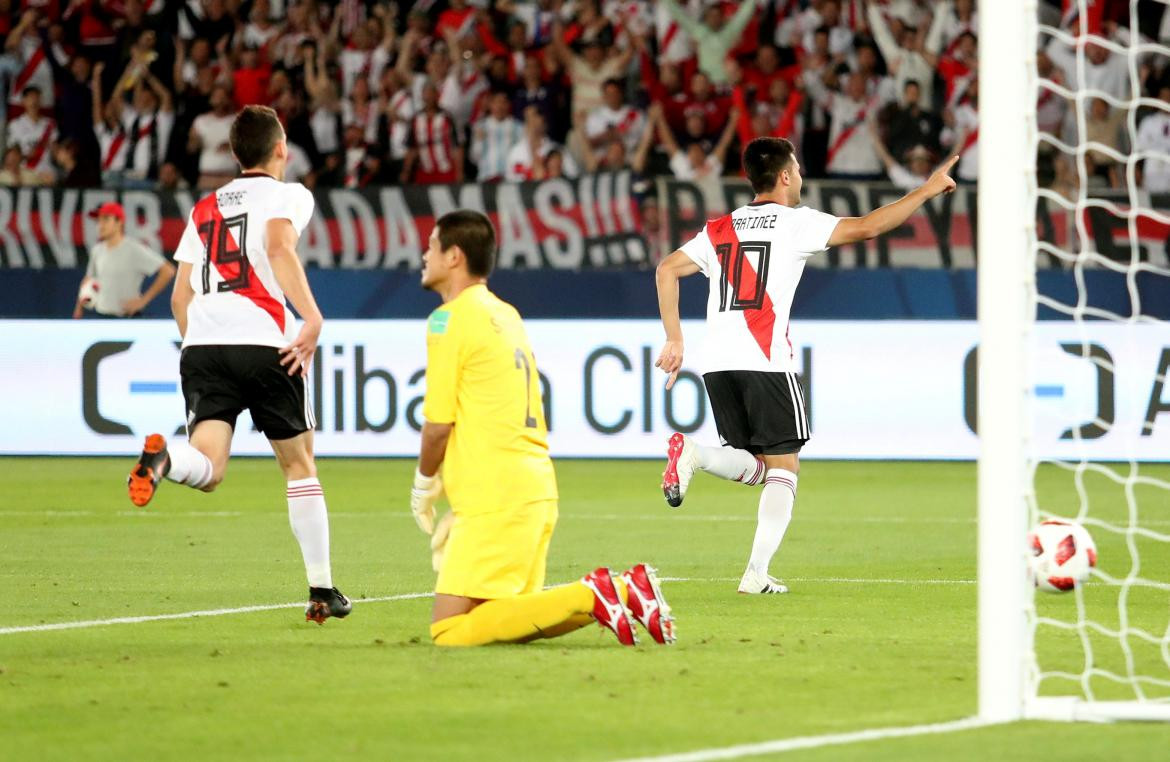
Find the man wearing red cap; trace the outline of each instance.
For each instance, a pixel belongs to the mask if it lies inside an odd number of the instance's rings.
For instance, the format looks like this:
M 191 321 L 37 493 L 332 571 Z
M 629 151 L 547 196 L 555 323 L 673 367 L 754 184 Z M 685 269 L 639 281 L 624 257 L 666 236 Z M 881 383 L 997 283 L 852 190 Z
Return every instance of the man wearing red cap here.
M 149 249 L 139 242 L 125 236 L 125 211 L 118 202 L 107 202 L 89 213 L 98 220 L 98 243 L 92 247 L 83 284 L 87 281 L 94 281 L 98 287 L 90 305 L 97 316 L 112 317 L 129 317 L 140 313 L 173 279 L 177 268 L 161 255 Z M 74 319 L 83 317 L 83 298 L 80 294 L 73 313 Z M 145 293 L 141 290 L 144 279 L 155 276 Z

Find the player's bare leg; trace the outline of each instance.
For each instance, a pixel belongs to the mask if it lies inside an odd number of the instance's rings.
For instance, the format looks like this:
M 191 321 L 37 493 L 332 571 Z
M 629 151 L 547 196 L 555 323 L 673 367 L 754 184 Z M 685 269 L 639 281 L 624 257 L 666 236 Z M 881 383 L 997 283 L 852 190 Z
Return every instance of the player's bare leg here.
M 133 503 L 141 507 L 147 505 L 153 497 L 163 478 L 208 492 L 212 491 L 222 481 L 230 452 L 232 428 L 228 423 L 218 420 L 204 420 L 195 425 L 188 442 L 168 442 L 164 436 L 156 433 L 147 437 L 140 457 L 128 477 L 128 492 Z
M 769 575 L 769 564 L 781 544 L 791 519 L 796 493 L 799 464 L 798 453 L 791 454 L 762 456 L 767 469 L 759 504 L 758 522 L 749 563 L 738 587 L 739 593 L 758 594 L 787 593 L 789 588 Z
M 311 429 L 288 439 L 271 439 L 270 443 L 287 481 L 287 497 L 290 525 L 301 549 L 310 591 L 310 599 L 306 608 L 306 620 L 322 623 L 329 617 L 343 618 L 350 613 L 353 604 L 333 585 L 331 573 L 328 516 L 323 490 L 318 479 L 313 452 L 313 432 Z
M 662 488 L 668 504 L 673 508 L 681 505 L 695 471 L 700 469 L 721 478 L 753 486 L 763 482 L 765 470 L 764 463 L 748 451 L 729 447 L 709 447 L 698 444 L 683 434 L 675 431 L 667 442 L 667 463 L 663 476 Z

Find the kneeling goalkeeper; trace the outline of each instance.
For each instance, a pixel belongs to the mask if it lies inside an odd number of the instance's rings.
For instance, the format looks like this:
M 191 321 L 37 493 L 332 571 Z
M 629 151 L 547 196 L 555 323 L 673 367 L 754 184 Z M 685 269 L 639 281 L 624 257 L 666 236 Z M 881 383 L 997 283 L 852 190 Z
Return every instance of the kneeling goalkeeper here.
M 471 646 L 560 636 L 596 620 L 626 645 L 635 645 L 634 619 L 660 644 L 674 641 L 673 621 L 653 569 L 642 563 L 617 576 L 604 566 L 569 584 L 544 590 L 547 551 L 557 519 L 557 487 L 548 449 L 540 379 L 519 312 L 490 292 L 486 284 L 495 259 L 495 231 L 485 215 L 461 209 L 438 218 L 423 259 L 422 286 L 437 293 L 444 303 L 428 318 L 426 386 L 420 455 L 411 496 L 411 510 L 421 529 L 431 535 L 438 575 L 431 627 L 433 643 L 442 646 Z M 434 504 L 445 488 L 454 516 L 444 516 L 436 533 Z

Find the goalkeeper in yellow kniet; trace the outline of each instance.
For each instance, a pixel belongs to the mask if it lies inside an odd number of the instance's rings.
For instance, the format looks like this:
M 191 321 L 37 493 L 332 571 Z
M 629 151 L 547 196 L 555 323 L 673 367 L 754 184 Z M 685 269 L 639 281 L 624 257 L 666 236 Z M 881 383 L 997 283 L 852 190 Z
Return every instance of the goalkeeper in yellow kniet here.
M 411 496 L 412 513 L 422 531 L 431 536 L 432 560 L 438 573 L 430 634 L 436 646 L 464 646 L 523 642 L 565 634 L 596 621 L 613 632 L 624 646 L 636 644 L 635 620 L 660 644 L 674 642 L 673 620 L 653 568 L 641 563 L 619 575 L 602 566 L 570 584 L 544 589 L 546 557 L 558 515 L 556 479 L 548 450 L 541 386 L 533 355 L 518 311 L 489 291 L 487 281 L 495 260 L 495 232 L 486 215 L 461 209 L 438 218 L 423 259 L 422 286 L 439 294 L 443 302 L 427 322 L 427 368 L 420 455 Z M 435 503 L 444 491 L 453 510 L 436 524 Z

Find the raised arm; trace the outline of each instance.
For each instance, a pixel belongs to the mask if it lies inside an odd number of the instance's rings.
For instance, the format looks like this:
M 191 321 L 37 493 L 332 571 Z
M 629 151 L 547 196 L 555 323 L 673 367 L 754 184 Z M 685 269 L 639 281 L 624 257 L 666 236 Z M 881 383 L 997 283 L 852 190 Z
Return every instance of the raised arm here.
M 877 6 L 870 1 L 867 5 L 867 17 L 871 32 L 887 65 L 892 69 L 891 74 L 896 71 L 900 57 L 900 50 L 886 22 Z
M 960 157 L 955 154 L 930 176 L 926 182 L 897 201 L 877 209 L 862 217 L 841 218 L 828 242 L 829 247 L 859 242 L 873 238 L 901 226 L 908 218 L 928 201 L 938 195 L 951 192 L 955 189 L 956 183 L 948 174 Z
M 697 38 L 708 33 L 708 31 L 704 25 L 691 17 L 678 5 L 677 0 L 660 0 L 661 4 L 665 7 L 667 11 L 685 32 L 692 37 Z M 750 2 L 743 4 L 746 6 L 752 6 L 755 2 Z
M 99 125 L 103 122 L 104 103 L 101 95 L 102 82 L 102 76 L 105 66 L 104 62 L 99 61 L 94 64 L 91 74 L 92 106 L 92 117 L 94 126 Z
M 159 100 L 159 110 L 165 113 L 169 113 L 173 112 L 173 99 L 169 90 L 147 69 L 144 69 L 145 80 L 150 89 L 155 93 Z
M 12 29 L 8 35 L 5 42 L 5 51 L 10 52 L 18 50 L 20 45 L 21 40 L 28 29 L 36 25 L 37 17 L 37 11 L 32 9 L 28 9 L 21 15 L 20 20 Z
M 923 47 L 923 56 L 932 68 L 936 67 L 938 55 L 943 46 L 943 35 L 947 20 L 953 16 L 953 4 L 952 0 L 947 0 L 934 9 L 934 14 Z
M 741 4 L 735 13 L 718 34 L 729 46 L 734 46 L 754 13 L 759 10 L 757 0 L 742 0 Z
M 650 149 L 653 144 L 656 131 L 656 121 L 662 117 L 662 107 L 660 103 L 652 103 L 647 113 L 647 121 L 643 129 L 642 134 L 629 163 L 636 173 L 640 173 L 644 171 L 648 158 Z
M 732 107 L 728 117 L 728 121 L 713 151 L 714 154 L 721 164 L 725 164 L 726 154 L 736 133 L 740 120 L 741 112 L 738 107 Z
M 267 253 L 272 271 L 281 289 L 302 320 L 302 326 L 298 335 L 289 346 L 281 350 L 281 364 L 287 366 L 289 375 L 307 376 L 323 323 L 323 317 L 312 294 L 302 265 L 296 251 L 298 233 L 289 219 L 272 219 L 267 222 Z
M 681 149 L 666 119 L 664 114 L 661 114 L 656 124 L 657 132 L 660 141 L 667 150 L 668 155 L 672 156 Z
M 670 389 L 674 384 L 683 361 L 684 345 L 678 306 L 679 302 L 679 279 L 700 272 L 700 267 L 681 250 L 676 250 L 660 262 L 656 269 L 656 282 L 660 315 L 667 339 L 654 365 L 669 375 L 665 388 Z

